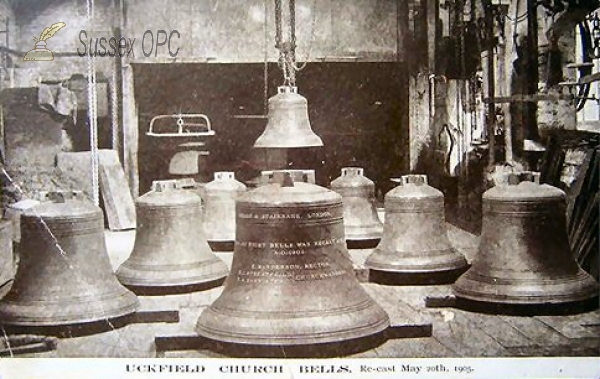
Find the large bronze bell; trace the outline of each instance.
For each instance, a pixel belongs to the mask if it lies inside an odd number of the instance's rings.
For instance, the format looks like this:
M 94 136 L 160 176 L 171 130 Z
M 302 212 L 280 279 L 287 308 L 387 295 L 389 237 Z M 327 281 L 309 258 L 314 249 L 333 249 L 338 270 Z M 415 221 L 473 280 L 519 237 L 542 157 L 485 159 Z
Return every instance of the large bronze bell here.
M 264 131 L 255 142 L 254 147 L 259 148 L 283 148 L 312 147 L 323 146 L 322 140 L 313 132 L 309 121 L 307 99 L 297 93 L 297 87 L 281 86 L 277 88 L 279 93 L 268 100 L 268 122 Z
M 275 176 L 278 182 L 249 191 L 238 198 L 236 209 L 238 227 L 232 267 L 221 296 L 200 315 L 196 330 L 203 336 L 224 342 L 263 345 L 299 345 L 341 341 L 367 336 L 381 332 L 389 326 L 388 316 L 361 287 L 357 279 L 344 242 L 344 232 L 342 220 L 343 207 L 340 195 L 310 183 L 294 182 L 288 172 L 276 172 Z
M 365 264 L 368 268 L 379 271 L 403 274 L 437 273 L 450 272 L 466 268 L 467 262 L 461 254 L 455 251 L 448 240 L 444 214 L 444 197 L 441 192 L 427 184 L 427 177 L 423 175 L 406 175 L 401 177 L 400 185 L 388 192 L 385 196 L 385 218 L 383 235 L 379 244 L 372 254 L 368 256 Z
M 179 188 L 178 181 L 154 181 L 152 190 L 136 200 L 136 210 L 138 223 L 133 251 L 130 256 L 117 270 L 117 277 L 123 284 L 133 287 L 176 287 L 193 286 L 211 282 L 224 278 L 228 272 L 226 264 L 213 254 L 207 242 L 202 227 L 202 211 L 201 198 L 191 191 Z
M 518 305 L 555 304 L 588 300 L 598 296 L 598 285 L 592 277 L 580 268 L 571 252 L 566 231 L 566 219 L 565 214 L 566 204 L 564 191 L 546 184 L 540 185 L 538 173 L 526 173 L 522 174 L 510 174 L 506 185 L 500 185 L 490 189 L 483 194 L 483 219 L 481 239 L 477 254 L 470 269 L 455 282 L 453 291 L 457 297 L 480 302 Z
M 344 221 L 346 241 L 349 248 L 360 247 L 375 247 L 381 238 L 383 230 L 383 225 L 378 217 L 374 199 L 375 189 L 374 182 L 363 175 L 364 171 L 363 168 L 353 167 L 349 167 L 341 169 L 341 176 L 335 179 L 331 183 L 331 189 L 342 196 L 344 207 Z
M 235 238 L 236 223 L 235 208 L 235 201 L 237 197 L 247 189 L 245 185 L 235 179 L 233 172 L 214 172 L 214 180 L 206 184 L 203 191 L 204 207 L 203 225 L 207 240 L 212 248 L 219 251 L 232 251 Z
M 105 245 L 103 213 L 100 209 L 89 202 L 79 193 L 49 193 L 45 201 L 24 212 L 21 217 L 21 232 L 20 259 L 14 282 L 10 292 L 0 303 L 0 319 L 2 323 L 10 325 L 33 326 L 55 326 L 93 322 L 127 315 L 136 312 L 139 306 L 137 297 L 118 282 L 113 273 Z

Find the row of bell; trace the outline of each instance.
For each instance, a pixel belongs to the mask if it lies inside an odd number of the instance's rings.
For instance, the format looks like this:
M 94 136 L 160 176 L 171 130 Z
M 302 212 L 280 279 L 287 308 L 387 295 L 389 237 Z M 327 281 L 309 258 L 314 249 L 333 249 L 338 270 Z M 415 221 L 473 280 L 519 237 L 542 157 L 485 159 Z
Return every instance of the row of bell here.
M 302 182 L 303 175 L 293 175 L 301 182 L 295 183 L 290 172 L 274 172 L 271 183 L 238 196 L 236 211 L 236 241 L 233 264 L 222 294 L 199 318 L 196 331 L 203 336 L 226 342 L 264 344 L 309 344 L 358 338 L 381 332 L 390 324 L 387 315 L 364 291 L 356 279 L 345 243 L 343 216 L 345 211 L 341 196 L 316 185 Z M 92 321 L 132 313 L 138 308 L 135 296 L 115 280 L 105 251 L 101 210 L 85 202 L 58 196 L 23 215 L 24 254 L 11 292 L 0 304 L 0 315 L 6 324 L 42 325 Z M 479 301 L 514 303 L 567 302 L 586 299 L 597 294 L 597 284 L 579 268 L 564 241 L 564 193 L 552 187 L 531 183 L 520 183 L 512 187 L 497 187 L 484 195 L 485 217 L 497 217 L 484 221 L 480 258 L 455 285 L 455 294 Z M 173 218 L 197 221 L 199 197 L 178 192 L 177 186 L 162 183 L 137 204 L 141 208 L 139 238 L 130 258 L 116 271 L 120 279 L 132 278 L 141 281 L 128 283 L 132 287 L 151 285 L 156 271 L 176 272 L 171 279 L 189 275 L 200 280 L 214 280 L 227 274 L 226 268 L 202 243 L 186 244 L 194 236 L 191 224 L 170 225 Z M 402 179 L 402 185 L 386 195 L 386 225 L 396 219 L 414 223 L 414 213 L 440 214 L 440 193 L 429 190 L 424 177 L 410 176 Z M 164 242 L 182 230 L 188 234 L 176 243 L 193 250 L 179 250 Z M 376 249 L 368 261 L 374 261 L 378 254 L 391 254 L 384 248 L 387 237 L 384 232 L 380 250 Z M 434 225 L 428 238 L 435 240 L 446 232 Z M 503 235 L 494 227 L 502 222 L 509 228 L 510 236 Z M 395 198 L 401 190 L 414 195 L 411 201 Z M 434 250 L 456 259 L 443 244 Z M 543 244 L 544 233 L 553 234 L 552 245 Z M 150 250 L 158 246 L 161 254 L 153 255 Z M 151 256 L 150 262 L 143 262 L 142 256 Z M 399 265 L 411 269 L 411 262 Z M 402 215 L 413 212 L 410 220 Z M 415 255 L 422 258 L 429 250 Z M 176 285 L 187 285 L 191 282 L 177 282 Z M 543 228 L 534 222 L 541 219 Z
M 48 193 L 39 204 L 24 211 L 20 218 L 21 231 L 20 260 L 11 290 L 0 303 L 0 321 L 8 325 L 37 326 L 50 326 L 86 323 L 121 317 L 136 312 L 139 306 L 137 297 L 122 285 L 141 293 L 147 293 L 148 289 L 162 289 L 186 291 L 223 280 L 228 273 L 227 265 L 214 254 L 208 244 L 202 226 L 202 200 L 197 194 L 185 189 L 184 181 L 154 181 L 152 190 L 136 200 L 137 227 L 134 247 L 128 259 L 113 273 L 105 246 L 103 214 L 100 208 L 93 205 L 79 192 Z

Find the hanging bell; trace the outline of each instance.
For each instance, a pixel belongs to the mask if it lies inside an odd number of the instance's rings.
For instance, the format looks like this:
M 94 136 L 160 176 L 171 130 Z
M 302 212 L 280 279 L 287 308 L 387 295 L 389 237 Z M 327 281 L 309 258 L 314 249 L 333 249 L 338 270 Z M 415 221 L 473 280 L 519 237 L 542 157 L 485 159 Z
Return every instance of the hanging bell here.
M 363 168 L 353 167 L 349 167 L 341 169 L 341 176 L 335 179 L 331 183 L 331 189 L 342 196 L 344 207 L 344 215 L 343 219 L 345 230 L 346 242 L 349 248 L 372 248 L 376 246 L 382 236 L 383 226 L 378 216 L 374 198 L 375 186 L 373 182 L 363 175 L 364 171 Z
M 580 268 L 570 249 L 566 228 L 566 203 L 564 191 L 546 184 L 539 185 L 539 173 L 523 173 L 521 174 L 509 174 L 507 184 L 494 187 L 483 193 L 483 219 L 481 239 L 477 253 L 470 269 L 457 280 L 453 287 L 453 292 L 457 297 L 478 302 L 514 305 L 531 305 L 556 304 L 588 300 L 598 296 L 598 285 L 592 277 Z
M 208 183 L 204 187 L 203 196 L 205 207 L 203 221 L 204 230 L 208 241 L 212 249 L 216 251 L 232 251 L 234 245 L 236 225 L 235 202 L 237 197 L 242 193 L 246 191 L 246 186 L 242 183 L 236 180 L 233 172 L 214 172 L 214 180 Z
M 322 140 L 312 131 L 308 116 L 307 99 L 297 93 L 297 87 L 285 86 L 280 86 L 278 89 L 278 94 L 270 98 L 268 102 L 268 122 L 264 131 L 256 141 L 253 147 L 260 148 L 285 148 L 312 147 L 323 146 Z
M 401 177 L 400 185 L 388 192 L 385 196 L 385 218 L 383 236 L 377 248 L 368 257 L 365 264 L 369 269 L 398 274 L 422 274 L 447 273 L 466 269 L 467 262 L 461 254 L 455 251 L 448 240 L 445 222 L 444 209 L 444 197 L 441 192 L 427 184 L 427 175 L 406 175 Z
M 190 191 L 178 187 L 178 180 L 170 181 L 153 181 L 152 190 L 136 200 L 136 210 L 138 223 L 133 251 L 130 256 L 117 270 L 117 276 L 121 283 L 134 288 L 159 288 L 172 287 L 181 288 L 181 292 L 188 291 L 194 286 L 209 283 L 224 278 L 228 271 L 226 264 L 213 254 L 202 230 L 202 213 L 201 198 Z
M 46 194 L 46 201 L 25 211 L 21 217 L 21 233 L 20 260 L 12 289 L 0 303 L 0 319 L 2 323 L 10 325 L 33 326 L 55 326 L 93 322 L 127 315 L 136 312 L 139 306 L 137 297 L 118 282 L 113 273 L 106 248 L 104 233 L 104 222 L 102 210 L 85 199 L 81 193 L 54 192 Z
M 201 314 L 197 324 L 197 332 L 207 338 L 230 343 L 263 345 L 299 345 L 341 341 L 377 334 L 389 326 L 388 316 L 360 286 L 344 242 L 343 207 L 340 195 L 310 183 L 294 182 L 289 172 L 274 173 L 276 183 L 260 187 L 241 195 L 236 203 L 237 225 L 236 240 L 231 272 L 225 282 L 225 287 L 220 297 Z

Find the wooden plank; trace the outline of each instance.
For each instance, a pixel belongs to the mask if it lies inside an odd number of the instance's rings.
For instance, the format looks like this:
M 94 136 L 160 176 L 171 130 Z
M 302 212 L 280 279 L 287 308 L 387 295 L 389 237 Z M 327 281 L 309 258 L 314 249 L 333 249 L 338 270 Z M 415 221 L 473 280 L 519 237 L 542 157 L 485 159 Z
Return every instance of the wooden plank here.
M 588 169 L 593 159 L 595 152 L 592 148 L 586 152 L 583 163 L 579 166 L 577 175 L 575 181 L 571 185 L 567 193 L 567 207 L 566 214 L 568 218 L 568 223 L 573 212 L 573 208 L 575 207 L 577 198 L 580 194 L 583 186 L 586 180 L 585 180 L 588 175 Z
M 514 327 L 495 315 L 484 314 L 468 312 L 461 312 L 462 316 L 468 321 L 468 323 L 482 330 L 503 346 L 504 348 L 511 347 L 535 345 L 535 342 L 530 339 Z
M 434 286 L 403 286 L 395 287 L 399 297 L 405 302 L 409 304 L 414 308 L 419 309 L 423 309 L 427 306 L 425 302 L 427 298 L 448 298 L 453 296 L 450 285 L 436 285 Z
M 408 326 L 413 325 L 431 325 L 431 322 L 418 311 L 405 302 L 399 297 L 395 287 L 378 285 L 372 283 L 368 283 L 363 285 L 367 291 L 377 303 L 381 305 L 388 314 L 392 325 L 396 327 L 404 325 Z
M 557 330 L 562 334 L 570 338 L 579 338 L 598 337 L 597 329 L 589 327 L 589 325 L 600 325 L 600 310 L 595 310 L 595 311 L 566 316 L 536 316 L 536 318 L 551 327 Z
M 541 346 L 552 345 L 567 344 L 571 341 L 567 337 L 541 321 L 533 317 L 507 316 L 498 316 L 504 321 L 535 343 Z
M 401 357 L 416 358 L 450 357 L 456 354 L 434 338 L 412 338 L 410 339 L 392 339 L 377 347 L 373 351 L 376 358 L 399 358 Z M 352 358 L 360 358 L 365 357 L 362 355 L 355 356 Z
M 565 336 L 572 339 L 585 338 L 591 338 L 598 337 L 598 333 L 592 328 L 588 328 L 582 325 L 582 322 L 575 317 L 571 316 L 537 316 L 536 319 L 537 319 L 550 327 L 556 330 Z
M 114 230 L 119 230 L 134 229 L 136 225 L 135 205 L 125 177 L 125 174 L 115 150 L 100 150 L 100 168 L 99 172 L 100 180 L 100 185 L 108 222 L 109 229 Z
M 433 336 L 435 339 L 452 351 L 454 351 L 456 356 L 469 357 L 490 357 L 507 356 L 508 352 L 499 342 L 478 327 L 469 322 L 462 311 L 456 310 L 441 310 L 432 313 L 436 314 L 434 319 Z
M 139 128 L 138 105 L 136 101 L 134 87 L 134 76 L 133 67 L 128 63 L 123 63 L 122 69 L 122 102 L 123 106 L 122 119 L 123 141 L 123 161 L 127 180 L 133 197 L 137 198 L 139 194 L 139 171 L 138 158 L 139 142 L 138 140 Z
M 537 357 L 542 356 L 552 356 L 556 357 L 561 356 L 576 356 L 595 357 L 600 356 L 600 338 L 594 338 L 590 339 L 582 339 L 572 340 L 568 343 L 555 345 L 536 346 L 514 347 L 507 348 L 511 356 L 518 356 L 522 357 L 533 356 Z
M 132 323 L 177 323 L 180 321 L 179 312 L 177 311 L 137 311 L 133 316 Z

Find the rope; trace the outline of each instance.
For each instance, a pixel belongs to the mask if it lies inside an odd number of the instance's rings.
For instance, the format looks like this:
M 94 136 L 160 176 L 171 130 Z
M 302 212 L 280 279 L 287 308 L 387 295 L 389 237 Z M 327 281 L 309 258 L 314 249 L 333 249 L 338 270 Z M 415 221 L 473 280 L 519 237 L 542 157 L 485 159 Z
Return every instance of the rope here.
M 118 68 L 117 66 L 118 62 L 115 58 L 114 63 L 111 67 L 112 71 L 111 76 L 110 95 L 111 105 L 111 146 L 113 150 L 119 150 L 120 143 L 119 136 L 120 129 L 119 126 L 119 90 L 118 86 L 119 82 L 118 77 Z
M 98 145 L 97 105 L 97 98 L 96 77 L 94 57 L 93 54 L 88 54 L 88 115 L 90 131 L 90 144 L 91 160 L 92 182 L 92 199 L 95 205 L 99 206 L 99 168 Z M 94 9 L 94 0 L 87 0 L 87 11 L 88 21 L 91 25 L 93 19 Z
M 268 114 L 268 41 L 269 37 L 268 24 L 268 5 L 267 0 L 264 0 L 264 55 L 263 78 L 263 104 L 264 110 L 263 114 L 266 115 Z

